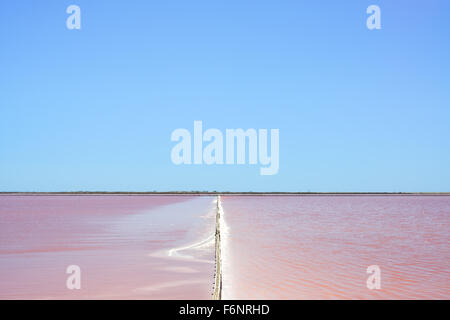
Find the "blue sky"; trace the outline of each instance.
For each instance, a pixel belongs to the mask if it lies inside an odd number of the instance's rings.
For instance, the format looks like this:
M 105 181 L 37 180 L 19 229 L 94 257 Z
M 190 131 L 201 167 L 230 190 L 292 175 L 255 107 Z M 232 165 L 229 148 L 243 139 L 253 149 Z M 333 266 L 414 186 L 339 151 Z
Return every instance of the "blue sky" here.
M 0 191 L 151 190 L 290 191 L 450 191 L 450 1 L 237 1 L 115 1 L 50 1 L 3 1 L 0 5 Z M 179 127 L 193 130 L 193 120 L 202 120 L 204 128 L 263 128 L 280 130 L 280 166 L 278 175 L 260 176 L 259 165 L 174 165 L 171 161 L 171 132 Z M 81 7 L 81 30 L 67 30 L 66 9 L 71 3 Z M 371 3 L 381 7 L 381 30 L 368 30 L 366 9 Z

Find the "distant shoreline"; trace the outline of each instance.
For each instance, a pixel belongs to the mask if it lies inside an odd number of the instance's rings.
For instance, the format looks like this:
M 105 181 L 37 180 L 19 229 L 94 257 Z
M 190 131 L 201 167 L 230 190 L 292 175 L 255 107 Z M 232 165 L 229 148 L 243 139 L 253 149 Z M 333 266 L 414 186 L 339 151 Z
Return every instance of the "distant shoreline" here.
M 35 196 L 42 195 L 195 195 L 199 196 L 204 195 L 228 195 L 259 196 L 271 196 L 275 195 L 286 196 L 450 196 L 450 192 L 238 192 L 194 191 L 176 191 L 158 192 L 154 191 L 150 192 L 142 192 L 114 191 L 110 192 L 104 191 L 74 191 L 72 192 L 0 192 L 0 196 L 5 195 L 25 195 L 23 196 L 31 195 Z

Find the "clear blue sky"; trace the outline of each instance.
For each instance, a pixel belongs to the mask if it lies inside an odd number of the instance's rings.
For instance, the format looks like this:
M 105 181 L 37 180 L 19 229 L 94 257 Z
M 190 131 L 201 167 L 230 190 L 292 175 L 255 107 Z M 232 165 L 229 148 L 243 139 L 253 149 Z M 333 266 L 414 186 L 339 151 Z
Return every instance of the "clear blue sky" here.
M 254 0 L 200 1 L 86 1 L 25 1 L 2 1 L 0 5 L 0 191 L 145 190 L 294 191 L 450 191 L 450 0 L 402 1 L 272 1 Z M 170 160 L 170 134 L 176 127 L 192 130 L 193 120 L 202 120 L 205 128 L 280 128 L 280 170 L 275 176 L 259 176 L 259 166 L 193 166 L 175 166 Z M 67 30 L 65 10 L 71 3 L 81 6 L 81 30 Z M 366 29 L 366 8 L 371 4 L 380 5 L 382 30 Z

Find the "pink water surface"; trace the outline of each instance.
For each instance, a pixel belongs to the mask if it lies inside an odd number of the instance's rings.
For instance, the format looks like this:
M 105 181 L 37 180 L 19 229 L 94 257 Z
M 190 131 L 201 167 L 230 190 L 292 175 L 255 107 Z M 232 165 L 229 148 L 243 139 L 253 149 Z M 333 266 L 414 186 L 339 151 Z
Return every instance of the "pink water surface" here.
M 446 196 L 222 196 L 224 216 L 228 229 L 225 243 L 224 280 L 224 298 L 244 299 L 450 299 L 450 197 Z M 369 275 L 365 272 L 370 265 L 378 265 L 381 270 L 381 290 L 369 290 L 365 284 Z
M 185 248 L 204 239 L 208 235 L 214 233 L 215 224 L 214 197 L 176 196 L 127 196 L 123 195 L 59 196 L 0 196 L 0 299 L 180 299 L 184 298 L 203 299 L 211 298 L 214 269 L 214 246 L 210 244 L 198 248 Z M 81 290 L 69 290 L 66 286 L 66 268 L 70 265 L 78 265 L 81 269 Z M 184 248 L 175 255 L 168 256 L 169 249 Z

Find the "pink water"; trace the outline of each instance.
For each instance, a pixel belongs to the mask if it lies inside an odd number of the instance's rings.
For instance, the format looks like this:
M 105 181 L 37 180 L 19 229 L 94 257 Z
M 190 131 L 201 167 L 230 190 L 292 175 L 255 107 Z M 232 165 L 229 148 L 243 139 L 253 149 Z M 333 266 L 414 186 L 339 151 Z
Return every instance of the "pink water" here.
M 225 224 L 222 229 L 223 297 L 247 299 L 450 299 L 450 293 L 450 235 L 450 197 L 444 196 L 222 196 Z M 201 196 L 0 196 L 0 299 L 187 299 L 211 299 L 214 271 L 215 197 Z M 66 267 L 77 264 L 81 269 L 81 290 L 71 290 L 66 288 Z M 381 289 L 368 290 L 366 268 L 377 264 L 381 270 Z
M 224 297 L 242 299 L 450 299 L 450 197 L 446 196 L 222 196 L 224 216 L 228 228 L 225 246 L 226 252 L 224 264 Z M 369 265 L 379 265 L 381 272 L 381 289 L 369 290 L 365 284 L 369 275 L 365 272 Z
M 214 244 L 205 240 L 215 232 L 215 197 L 167 196 L 73 196 L 0 196 L 0 299 L 180 299 L 184 298 L 207 299 L 211 298 L 214 273 Z M 69 290 L 66 286 L 66 268 L 70 265 L 78 265 L 81 269 L 81 290 Z

